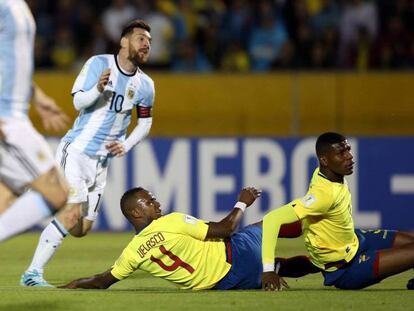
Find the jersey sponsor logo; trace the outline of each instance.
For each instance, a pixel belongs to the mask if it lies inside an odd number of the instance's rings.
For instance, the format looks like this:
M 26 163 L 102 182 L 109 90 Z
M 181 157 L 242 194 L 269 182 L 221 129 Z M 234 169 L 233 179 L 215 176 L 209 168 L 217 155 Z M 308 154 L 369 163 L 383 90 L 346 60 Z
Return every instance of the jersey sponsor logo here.
M 196 225 L 197 221 L 197 219 L 189 215 L 185 215 L 184 220 L 187 223 L 192 225 Z
M 161 232 L 158 232 L 150 237 L 147 241 L 143 243 L 138 247 L 137 251 L 140 257 L 143 258 L 151 249 L 159 244 L 163 241 L 165 241 L 165 238 Z
M 316 201 L 316 197 L 312 194 L 310 194 L 301 199 L 302 202 L 306 208 L 313 204 Z

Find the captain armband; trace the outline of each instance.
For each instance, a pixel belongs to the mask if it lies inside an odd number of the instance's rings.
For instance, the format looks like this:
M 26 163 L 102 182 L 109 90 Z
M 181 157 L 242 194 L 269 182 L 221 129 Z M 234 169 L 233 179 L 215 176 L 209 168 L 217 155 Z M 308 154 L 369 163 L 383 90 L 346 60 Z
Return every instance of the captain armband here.
M 148 118 L 152 117 L 152 107 L 137 106 L 137 112 L 138 118 Z

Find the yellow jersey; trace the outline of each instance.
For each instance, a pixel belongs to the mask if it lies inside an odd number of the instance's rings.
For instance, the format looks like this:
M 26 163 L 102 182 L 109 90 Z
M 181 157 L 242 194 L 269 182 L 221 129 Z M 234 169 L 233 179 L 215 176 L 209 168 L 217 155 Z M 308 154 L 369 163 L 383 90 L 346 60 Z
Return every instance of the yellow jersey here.
M 226 260 L 225 244 L 223 240 L 211 241 L 205 241 L 209 226 L 202 221 L 191 216 L 180 213 L 172 213 L 153 221 L 133 238 L 112 267 L 111 273 L 115 278 L 122 280 L 138 269 L 148 272 L 153 275 L 170 281 L 182 288 L 199 290 L 212 288 L 217 283 L 227 274 L 231 266 Z
M 352 208 L 351 195 L 346 180 L 342 183 L 331 182 L 319 172 L 319 167 L 314 172 L 307 194 L 301 199 L 294 200 L 289 204 L 293 207 L 298 218 L 302 220 L 302 227 L 305 240 L 305 245 L 310 255 L 312 263 L 318 267 L 326 271 L 334 271 L 338 268 L 326 264 L 344 260 L 348 262 L 353 258 L 357 251 L 359 246 L 359 242 L 354 230 L 354 225 L 352 217 Z

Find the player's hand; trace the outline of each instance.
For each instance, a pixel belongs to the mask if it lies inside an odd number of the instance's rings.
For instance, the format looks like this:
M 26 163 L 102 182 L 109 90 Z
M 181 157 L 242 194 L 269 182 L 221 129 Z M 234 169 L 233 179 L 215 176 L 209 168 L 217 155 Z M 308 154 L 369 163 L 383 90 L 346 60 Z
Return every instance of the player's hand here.
M 239 194 L 238 201 L 243 202 L 248 206 L 250 206 L 256 199 L 256 198 L 260 197 L 261 193 L 261 190 L 259 190 L 253 187 L 246 187 L 241 190 Z
M 124 155 L 126 153 L 124 145 L 120 142 L 119 141 L 115 141 L 106 145 L 106 148 L 109 152 L 115 156 L 120 157 Z
M 284 279 L 274 272 L 263 272 L 262 275 L 262 289 L 266 291 L 279 291 L 283 289 L 284 288 L 289 288 L 288 284 L 287 283 Z
M 108 83 L 111 70 L 108 68 L 104 70 L 99 79 L 97 86 L 98 91 L 101 93 L 103 92 L 105 87 Z
M 37 112 L 41 119 L 43 127 L 47 130 L 59 131 L 67 128 L 71 120 L 70 119 L 55 102 L 52 98 L 45 94 L 39 87 L 35 86 L 34 90 L 33 99 L 34 106 Z

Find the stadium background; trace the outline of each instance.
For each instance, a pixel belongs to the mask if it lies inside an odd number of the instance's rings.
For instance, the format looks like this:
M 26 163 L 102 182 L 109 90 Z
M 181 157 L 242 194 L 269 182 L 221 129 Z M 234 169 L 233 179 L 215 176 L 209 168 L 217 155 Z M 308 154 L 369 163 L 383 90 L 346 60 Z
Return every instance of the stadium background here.
M 64 109 L 73 119 L 77 116 L 71 103 L 70 89 L 81 66 L 90 55 L 116 51 L 119 29 L 124 22 L 139 16 L 150 23 L 154 40 L 151 62 L 141 68 L 155 80 L 156 96 L 153 127 L 149 138 L 124 158 L 113 161 L 101 213 L 96 229 L 107 230 L 124 230 L 128 227 L 118 208 L 118 201 L 123 191 L 132 186 L 139 185 L 151 189 L 158 197 L 166 211 L 183 211 L 205 219 L 219 220 L 232 206 L 239 189 L 245 185 L 256 185 L 264 190 L 263 198 L 246 215 L 246 223 L 260 219 L 266 211 L 304 194 L 312 171 L 316 164 L 313 152 L 314 137 L 323 131 L 339 131 L 351 137 L 357 162 L 355 173 L 350 179 L 356 222 L 359 227 L 383 227 L 413 230 L 414 168 L 412 161 L 414 157 L 414 106 L 412 93 L 414 60 L 414 3 L 407 0 L 350 1 L 306 0 L 284 1 L 183 1 L 51 1 L 27 1 L 32 7 L 38 27 L 35 52 L 37 69 L 35 79 Z M 43 131 L 36 116 L 32 114 L 36 126 L 46 135 L 57 135 Z M 50 138 L 51 145 L 57 145 L 57 136 Z

